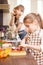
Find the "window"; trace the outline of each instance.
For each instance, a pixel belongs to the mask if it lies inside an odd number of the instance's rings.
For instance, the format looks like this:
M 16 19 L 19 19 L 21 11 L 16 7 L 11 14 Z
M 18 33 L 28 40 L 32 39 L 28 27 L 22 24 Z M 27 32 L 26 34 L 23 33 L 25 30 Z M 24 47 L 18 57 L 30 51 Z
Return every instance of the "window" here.
M 24 5 L 25 9 L 24 13 L 25 15 L 31 12 L 31 0 L 17 0 L 17 4 L 19 5 L 20 4 Z
M 37 12 L 42 16 L 43 16 L 42 11 L 43 7 L 42 9 L 42 0 L 38 0 L 37 3 Z

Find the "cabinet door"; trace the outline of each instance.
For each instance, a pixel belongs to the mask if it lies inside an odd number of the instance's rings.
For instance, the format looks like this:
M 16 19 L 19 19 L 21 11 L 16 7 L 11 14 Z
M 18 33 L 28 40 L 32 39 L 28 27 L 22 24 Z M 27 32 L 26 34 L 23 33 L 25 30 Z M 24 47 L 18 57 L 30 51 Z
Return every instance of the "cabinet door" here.
M 4 25 L 3 24 L 3 10 L 0 9 L 0 26 Z
M 0 5 L 2 1 L 0 0 Z

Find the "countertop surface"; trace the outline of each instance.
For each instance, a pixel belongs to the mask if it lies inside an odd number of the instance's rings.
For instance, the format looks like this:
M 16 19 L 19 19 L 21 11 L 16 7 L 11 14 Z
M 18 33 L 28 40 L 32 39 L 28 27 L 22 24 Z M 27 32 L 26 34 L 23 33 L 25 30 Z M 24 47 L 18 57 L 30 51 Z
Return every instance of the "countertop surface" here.
M 28 55 L 18 56 L 9 56 L 5 58 L 0 59 L 0 65 L 37 65 L 37 62 L 36 62 L 31 54 L 31 53 L 26 54 Z

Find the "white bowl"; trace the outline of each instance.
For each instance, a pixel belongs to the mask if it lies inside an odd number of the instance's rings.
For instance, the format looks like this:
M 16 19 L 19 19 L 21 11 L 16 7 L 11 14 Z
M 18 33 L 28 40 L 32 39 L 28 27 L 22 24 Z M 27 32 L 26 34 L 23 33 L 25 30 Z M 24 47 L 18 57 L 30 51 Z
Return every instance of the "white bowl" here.
M 10 47 L 12 47 L 12 44 L 9 43 L 9 44 L 6 43 L 2 45 L 3 50 L 4 49 Z

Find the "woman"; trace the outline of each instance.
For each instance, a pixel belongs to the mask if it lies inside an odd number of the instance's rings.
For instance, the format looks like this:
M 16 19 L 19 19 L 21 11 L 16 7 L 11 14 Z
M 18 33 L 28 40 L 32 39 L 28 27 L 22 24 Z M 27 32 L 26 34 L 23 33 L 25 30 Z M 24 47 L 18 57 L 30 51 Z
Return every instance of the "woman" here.
M 20 38 L 23 39 L 26 34 L 27 34 L 25 30 L 25 27 L 23 23 L 23 19 L 24 15 L 23 17 L 24 10 L 24 6 L 23 5 L 19 5 L 13 9 L 13 12 L 11 16 L 11 20 L 9 25 L 12 26 L 16 26 L 12 28 L 14 28 L 13 32 L 14 31 L 19 34 Z

